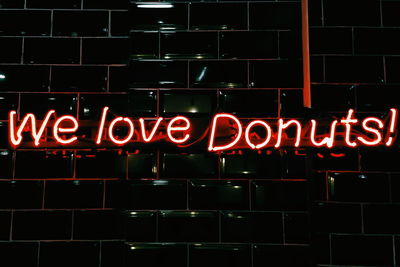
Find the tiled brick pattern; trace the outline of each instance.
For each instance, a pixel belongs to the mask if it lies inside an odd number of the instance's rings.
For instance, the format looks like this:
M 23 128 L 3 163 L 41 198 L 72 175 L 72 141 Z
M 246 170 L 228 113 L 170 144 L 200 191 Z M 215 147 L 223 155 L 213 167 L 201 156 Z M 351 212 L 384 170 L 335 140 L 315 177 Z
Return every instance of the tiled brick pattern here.
M 342 159 L 334 158 L 328 153 L 314 161 L 314 201 L 311 214 L 313 234 L 314 253 L 320 266 L 400 266 L 398 234 L 400 230 L 399 217 L 399 152 L 398 144 L 392 149 L 368 149 L 364 148 L 353 151 L 336 151 L 345 155 Z M 397 62 L 400 52 L 398 44 L 399 18 L 394 15 L 400 8 L 400 1 L 372 1 L 310 0 L 310 48 L 314 71 L 312 88 L 314 106 L 319 112 L 334 116 L 349 108 L 354 108 L 358 113 L 382 115 L 388 111 L 390 107 L 398 107 L 398 67 Z
M 187 115 L 207 126 L 213 113 L 220 111 L 231 112 L 243 117 L 301 117 L 310 115 L 302 109 L 302 87 L 300 9 L 300 1 L 172 1 L 170 8 L 141 8 L 146 2 L 130 2 L 122 0 L 0 0 L 0 218 L 0 266 L 114 266 L 291 266 L 400 266 L 400 248 L 398 212 L 400 175 L 397 150 L 362 149 L 329 151 L 289 150 L 269 150 L 259 154 L 246 151 L 218 155 L 204 152 L 204 146 L 183 151 L 167 148 L 96 150 L 9 150 L 6 139 L 7 109 L 17 109 L 20 115 L 33 112 L 41 116 L 52 107 L 60 113 L 78 115 L 82 119 L 98 119 L 100 108 L 106 104 L 117 113 L 132 116 Z M 309 0 L 314 114 L 337 116 L 350 107 L 366 114 L 380 114 L 396 104 L 398 30 L 397 1 Z

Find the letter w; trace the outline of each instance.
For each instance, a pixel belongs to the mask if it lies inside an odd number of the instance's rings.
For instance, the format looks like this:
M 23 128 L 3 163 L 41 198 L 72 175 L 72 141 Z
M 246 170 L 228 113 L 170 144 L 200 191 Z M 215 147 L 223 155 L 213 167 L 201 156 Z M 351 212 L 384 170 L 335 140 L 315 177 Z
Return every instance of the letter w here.
M 22 135 L 23 130 L 27 127 L 29 120 L 30 122 L 30 129 L 32 137 L 33 137 L 35 146 L 39 145 L 40 138 L 41 138 L 45 129 L 50 118 L 55 112 L 54 110 L 49 110 L 38 130 L 36 124 L 37 123 L 35 115 L 31 113 L 26 114 L 19 126 L 20 127 L 16 127 L 16 111 L 10 111 L 9 116 L 9 140 L 13 146 L 17 146 L 21 143 L 23 138 Z

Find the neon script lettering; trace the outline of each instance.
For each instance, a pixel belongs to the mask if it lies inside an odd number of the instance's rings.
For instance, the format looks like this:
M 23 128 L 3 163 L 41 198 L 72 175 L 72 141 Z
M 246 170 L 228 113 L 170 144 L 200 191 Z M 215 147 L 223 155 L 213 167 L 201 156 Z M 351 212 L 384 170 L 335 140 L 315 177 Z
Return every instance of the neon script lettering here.
M 223 113 L 216 114 L 211 120 L 210 127 L 205 130 L 204 134 L 196 135 L 198 139 L 207 139 L 208 150 L 214 152 L 242 148 L 257 150 L 269 147 L 298 147 L 302 146 L 331 148 L 341 146 L 351 147 L 366 146 L 392 146 L 396 137 L 398 110 L 391 108 L 386 119 L 374 117 L 356 118 L 354 110 L 350 109 L 343 118 L 319 122 L 313 119 L 306 122 L 293 119 L 287 120 L 281 118 L 276 120 L 241 119 L 231 114 Z M 171 118 L 132 118 L 112 115 L 108 107 L 104 107 L 100 118 L 94 130 L 93 146 L 109 145 L 122 146 L 131 143 L 152 143 L 160 141 L 165 141 L 180 146 L 187 146 L 194 142 L 192 133 L 193 129 L 191 120 L 183 116 L 178 116 Z M 34 114 L 28 113 L 18 120 L 16 111 L 9 111 L 8 127 L 9 141 L 11 146 L 15 148 L 23 144 L 37 147 L 51 143 L 61 146 L 73 145 L 85 138 L 78 133 L 81 126 L 77 118 L 70 115 L 58 116 L 54 110 L 49 110 L 42 120 L 38 120 Z

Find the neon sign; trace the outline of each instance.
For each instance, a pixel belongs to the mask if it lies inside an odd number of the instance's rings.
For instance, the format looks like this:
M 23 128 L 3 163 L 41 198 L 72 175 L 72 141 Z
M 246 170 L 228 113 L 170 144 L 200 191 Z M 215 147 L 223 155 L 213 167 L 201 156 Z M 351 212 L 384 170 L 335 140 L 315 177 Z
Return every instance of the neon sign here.
M 133 145 L 166 142 L 179 147 L 186 147 L 201 140 L 205 139 L 209 151 L 215 152 L 241 148 L 256 150 L 272 147 L 276 148 L 285 147 L 323 147 L 330 148 L 342 146 L 353 148 L 361 146 L 392 146 L 395 142 L 398 117 L 398 109 L 391 108 L 386 118 L 370 117 L 360 119 L 355 116 L 354 110 L 350 109 L 344 118 L 337 118 L 330 121 L 318 121 L 314 119 L 306 121 L 301 121 L 294 119 L 277 119 L 273 120 L 251 119 L 240 119 L 232 114 L 224 113 L 217 113 L 212 119 L 209 126 L 200 137 L 193 136 L 193 125 L 191 120 L 183 115 L 170 118 L 157 117 L 153 118 L 132 118 L 112 115 L 108 107 L 104 107 L 100 119 L 93 128 L 94 134 L 89 138 L 85 135 L 78 135 L 83 122 L 70 115 L 58 116 L 54 110 L 49 110 L 42 120 L 38 120 L 34 114 L 30 113 L 18 120 L 17 112 L 13 110 L 9 112 L 8 124 L 9 144 L 14 148 L 24 145 L 30 147 L 47 147 L 48 145 L 64 147 L 77 145 L 83 140 L 92 147 Z M 196 141 L 192 138 L 202 139 Z

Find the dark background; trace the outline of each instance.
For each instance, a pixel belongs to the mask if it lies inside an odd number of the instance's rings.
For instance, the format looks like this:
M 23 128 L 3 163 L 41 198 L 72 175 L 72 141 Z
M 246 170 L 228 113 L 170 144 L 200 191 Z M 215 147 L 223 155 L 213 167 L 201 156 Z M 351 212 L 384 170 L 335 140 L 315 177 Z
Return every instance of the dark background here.
M 90 120 L 98 119 L 102 107 L 107 104 L 118 114 L 136 117 L 185 115 L 207 123 L 215 112 L 225 111 L 241 117 L 296 118 L 316 117 L 322 120 L 345 115 L 348 108 L 354 108 L 357 114 L 383 116 L 399 103 L 396 94 L 400 80 L 397 72 L 400 66 L 400 1 L 356 0 L 309 0 L 311 65 L 313 110 L 302 109 L 301 12 L 300 1 L 172 1 L 172 9 L 138 8 L 139 1 L 131 4 L 123 0 L 0 0 L 0 89 L 0 266 L 86 266 L 116 267 L 121 266 L 255 266 L 400 266 L 400 171 L 398 143 L 392 148 L 338 148 L 331 151 L 304 149 L 264 150 L 260 154 L 245 150 L 232 153 L 213 154 L 205 152 L 206 148 L 176 149 L 165 147 L 138 149 L 134 148 L 101 150 L 81 149 L 62 150 L 52 149 L 9 149 L 7 141 L 7 112 L 15 108 L 21 116 L 32 111 L 40 118 L 48 109 Z

